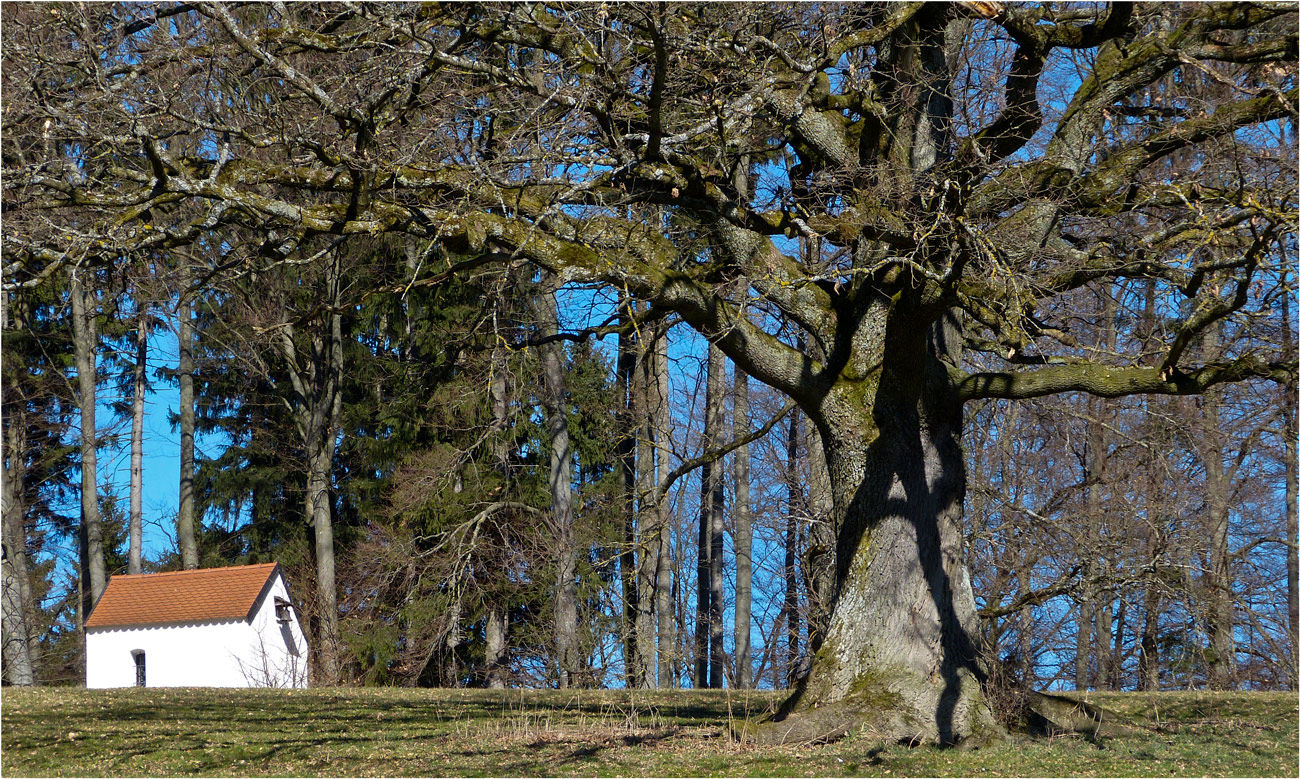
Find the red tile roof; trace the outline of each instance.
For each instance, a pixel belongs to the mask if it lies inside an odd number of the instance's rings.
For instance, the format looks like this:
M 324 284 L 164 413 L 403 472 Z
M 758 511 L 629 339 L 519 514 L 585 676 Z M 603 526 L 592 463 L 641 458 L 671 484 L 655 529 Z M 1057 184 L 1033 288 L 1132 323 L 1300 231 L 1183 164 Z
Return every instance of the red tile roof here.
M 166 573 L 113 576 L 85 624 L 85 628 L 99 628 L 248 619 L 259 597 L 278 567 L 277 563 L 193 570 Z

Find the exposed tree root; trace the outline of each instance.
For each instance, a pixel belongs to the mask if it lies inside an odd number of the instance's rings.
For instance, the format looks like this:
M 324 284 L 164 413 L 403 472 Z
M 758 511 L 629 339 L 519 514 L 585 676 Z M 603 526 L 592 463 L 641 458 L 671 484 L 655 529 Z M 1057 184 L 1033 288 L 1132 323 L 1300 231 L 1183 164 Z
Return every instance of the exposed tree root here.
M 789 713 L 780 712 L 768 718 L 737 723 L 729 733 L 734 740 L 761 746 L 822 744 L 836 741 L 853 733 L 859 733 L 869 741 L 882 744 L 938 745 L 966 749 L 980 748 L 998 743 L 1006 738 L 1006 731 L 999 728 L 983 728 L 949 743 L 942 742 L 932 728 L 923 726 L 905 712 L 895 709 L 870 708 L 850 699 L 814 708 L 805 708 Z M 1063 695 L 1026 691 L 1024 720 L 1020 725 L 1031 735 L 1079 734 L 1092 741 L 1137 733 L 1142 730 L 1110 711 Z
M 1136 727 L 1118 715 L 1100 707 L 1062 695 L 1029 691 L 1026 702 L 1028 711 L 1026 724 L 1032 733 L 1041 735 L 1080 734 L 1091 740 L 1135 734 L 1141 732 L 1141 728 Z
M 833 742 L 857 732 L 870 741 L 885 744 L 900 743 L 913 745 L 936 744 L 966 748 L 976 748 L 996 743 L 1006 736 L 1000 729 L 988 728 L 963 737 L 952 743 L 944 744 L 933 727 L 927 727 L 902 710 L 867 707 L 850 699 L 814 708 L 807 708 L 783 716 L 779 713 L 770 719 L 743 722 L 732 729 L 732 738 L 738 741 L 760 745 L 820 744 Z

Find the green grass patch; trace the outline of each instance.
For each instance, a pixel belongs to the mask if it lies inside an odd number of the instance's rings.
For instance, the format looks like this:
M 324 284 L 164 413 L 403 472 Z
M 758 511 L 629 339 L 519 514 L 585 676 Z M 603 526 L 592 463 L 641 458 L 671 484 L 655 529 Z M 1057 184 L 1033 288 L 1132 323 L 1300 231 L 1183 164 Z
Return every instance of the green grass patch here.
M 780 697 L 769 693 L 690 691 L 506 691 L 389 689 L 257 690 L 160 689 L 4 689 L 0 702 L 0 774 L 11 776 L 905 776 L 1297 776 L 1297 697 L 1290 693 L 1151 693 L 1091 694 L 1085 698 L 1141 725 L 1141 734 L 1094 743 L 1075 737 L 1011 741 L 989 749 L 967 751 L 881 746 L 853 737 L 826 746 L 760 747 L 732 744 L 724 735 L 732 721 L 771 710 Z

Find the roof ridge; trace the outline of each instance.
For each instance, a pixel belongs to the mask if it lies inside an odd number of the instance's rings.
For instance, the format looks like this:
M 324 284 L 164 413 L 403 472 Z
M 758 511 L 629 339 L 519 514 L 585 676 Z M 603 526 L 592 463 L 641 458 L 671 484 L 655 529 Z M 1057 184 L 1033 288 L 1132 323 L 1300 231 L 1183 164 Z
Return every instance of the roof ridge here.
M 136 579 L 146 577 L 156 577 L 199 574 L 230 570 L 242 570 L 278 566 L 278 562 L 215 567 L 211 568 L 204 568 L 136 574 L 115 574 L 110 578 L 123 579 Z

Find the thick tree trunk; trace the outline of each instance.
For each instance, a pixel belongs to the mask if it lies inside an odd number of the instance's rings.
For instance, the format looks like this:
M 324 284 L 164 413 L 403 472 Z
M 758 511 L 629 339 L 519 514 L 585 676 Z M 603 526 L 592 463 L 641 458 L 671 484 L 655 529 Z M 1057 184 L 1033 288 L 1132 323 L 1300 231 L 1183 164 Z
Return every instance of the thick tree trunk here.
M 179 500 L 177 520 L 177 538 L 183 569 L 196 569 L 199 565 L 194 512 L 194 451 L 195 415 L 192 307 L 190 295 L 190 281 L 187 265 L 184 272 L 178 302 L 178 335 L 179 355 L 178 370 L 179 388 L 180 470 Z
M 142 540 L 142 492 L 143 428 L 145 404 L 148 334 L 147 316 L 140 310 L 137 325 L 135 362 L 133 372 L 132 418 L 130 448 L 130 467 L 128 549 L 128 574 L 141 574 Z
M 550 341 L 540 347 L 543 375 L 542 397 L 551 449 L 549 475 L 556 550 L 555 639 L 559 686 L 565 688 L 576 685 L 580 662 L 577 646 L 577 580 L 576 545 L 574 537 L 572 497 L 572 456 L 569 437 L 563 353 L 559 341 Z M 544 338 L 558 333 L 558 318 L 554 291 L 548 287 L 548 278 L 544 273 L 535 307 L 538 318 L 539 335 Z
M 106 586 L 106 578 L 102 524 L 99 513 L 97 483 L 96 401 L 96 349 L 97 341 L 93 293 L 85 288 L 79 270 L 71 274 L 70 293 L 72 308 L 74 358 L 78 381 L 78 401 L 80 417 L 81 483 L 81 522 L 80 526 L 82 579 L 80 622 L 84 621 Z
M 752 593 L 752 515 L 750 501 L 750 460 L 749 447 L 746 443 L 735 451 L 733 464 L 734 476 L 733 510 L 735 519 L 734 545 L 736 565 L 734 624 L 735 686 L 742 689 L 753 687 L 752 662 L 750 641 Z M 734 369 L 733 410 L 733 427 L 736 438 L 746 436 L 750 431 L 748 377 L 738 365 Z
M 977 617 L 966 561 L 961 515 L 965 489 L 965 469 L 961 441 L 962 412 L 939 359 L 924 356 L 951 352 L 946 332 L 938 327 L 933 340 L 913 328 L 891 328 L 883 349 L 893 358 L 877 378 L 831 388 L 814 416 L 825 446 L 840 531 L 836 553 L 838 590 L 826 635 L 806 676 L 772 722 L 752 728 L 756 740 L 775 743 L 835 738 L 858 729 L 876 740 L 950 744 L 968 740 L 978 743 L 999 737 L 1002 732 L 986 702 L 976 637 Z
M 1156 691 L 1160 689 L 1159 674 L 1160 665 L 1159 650 L 1159 621 L 1163 598 L 1159 574 L 1163 555 L 1160 531 L 1155 526 L 1148 526 L 1145 552 L 1146 564 L 1151 568 L 1143 580 L 1142 609 L 1142 623 L 1140 627 L 1137 690 L 1142 691 Z M 1159 510 L 1158 498 L 1152 493 L 1148 498 L 1148 512 Z

